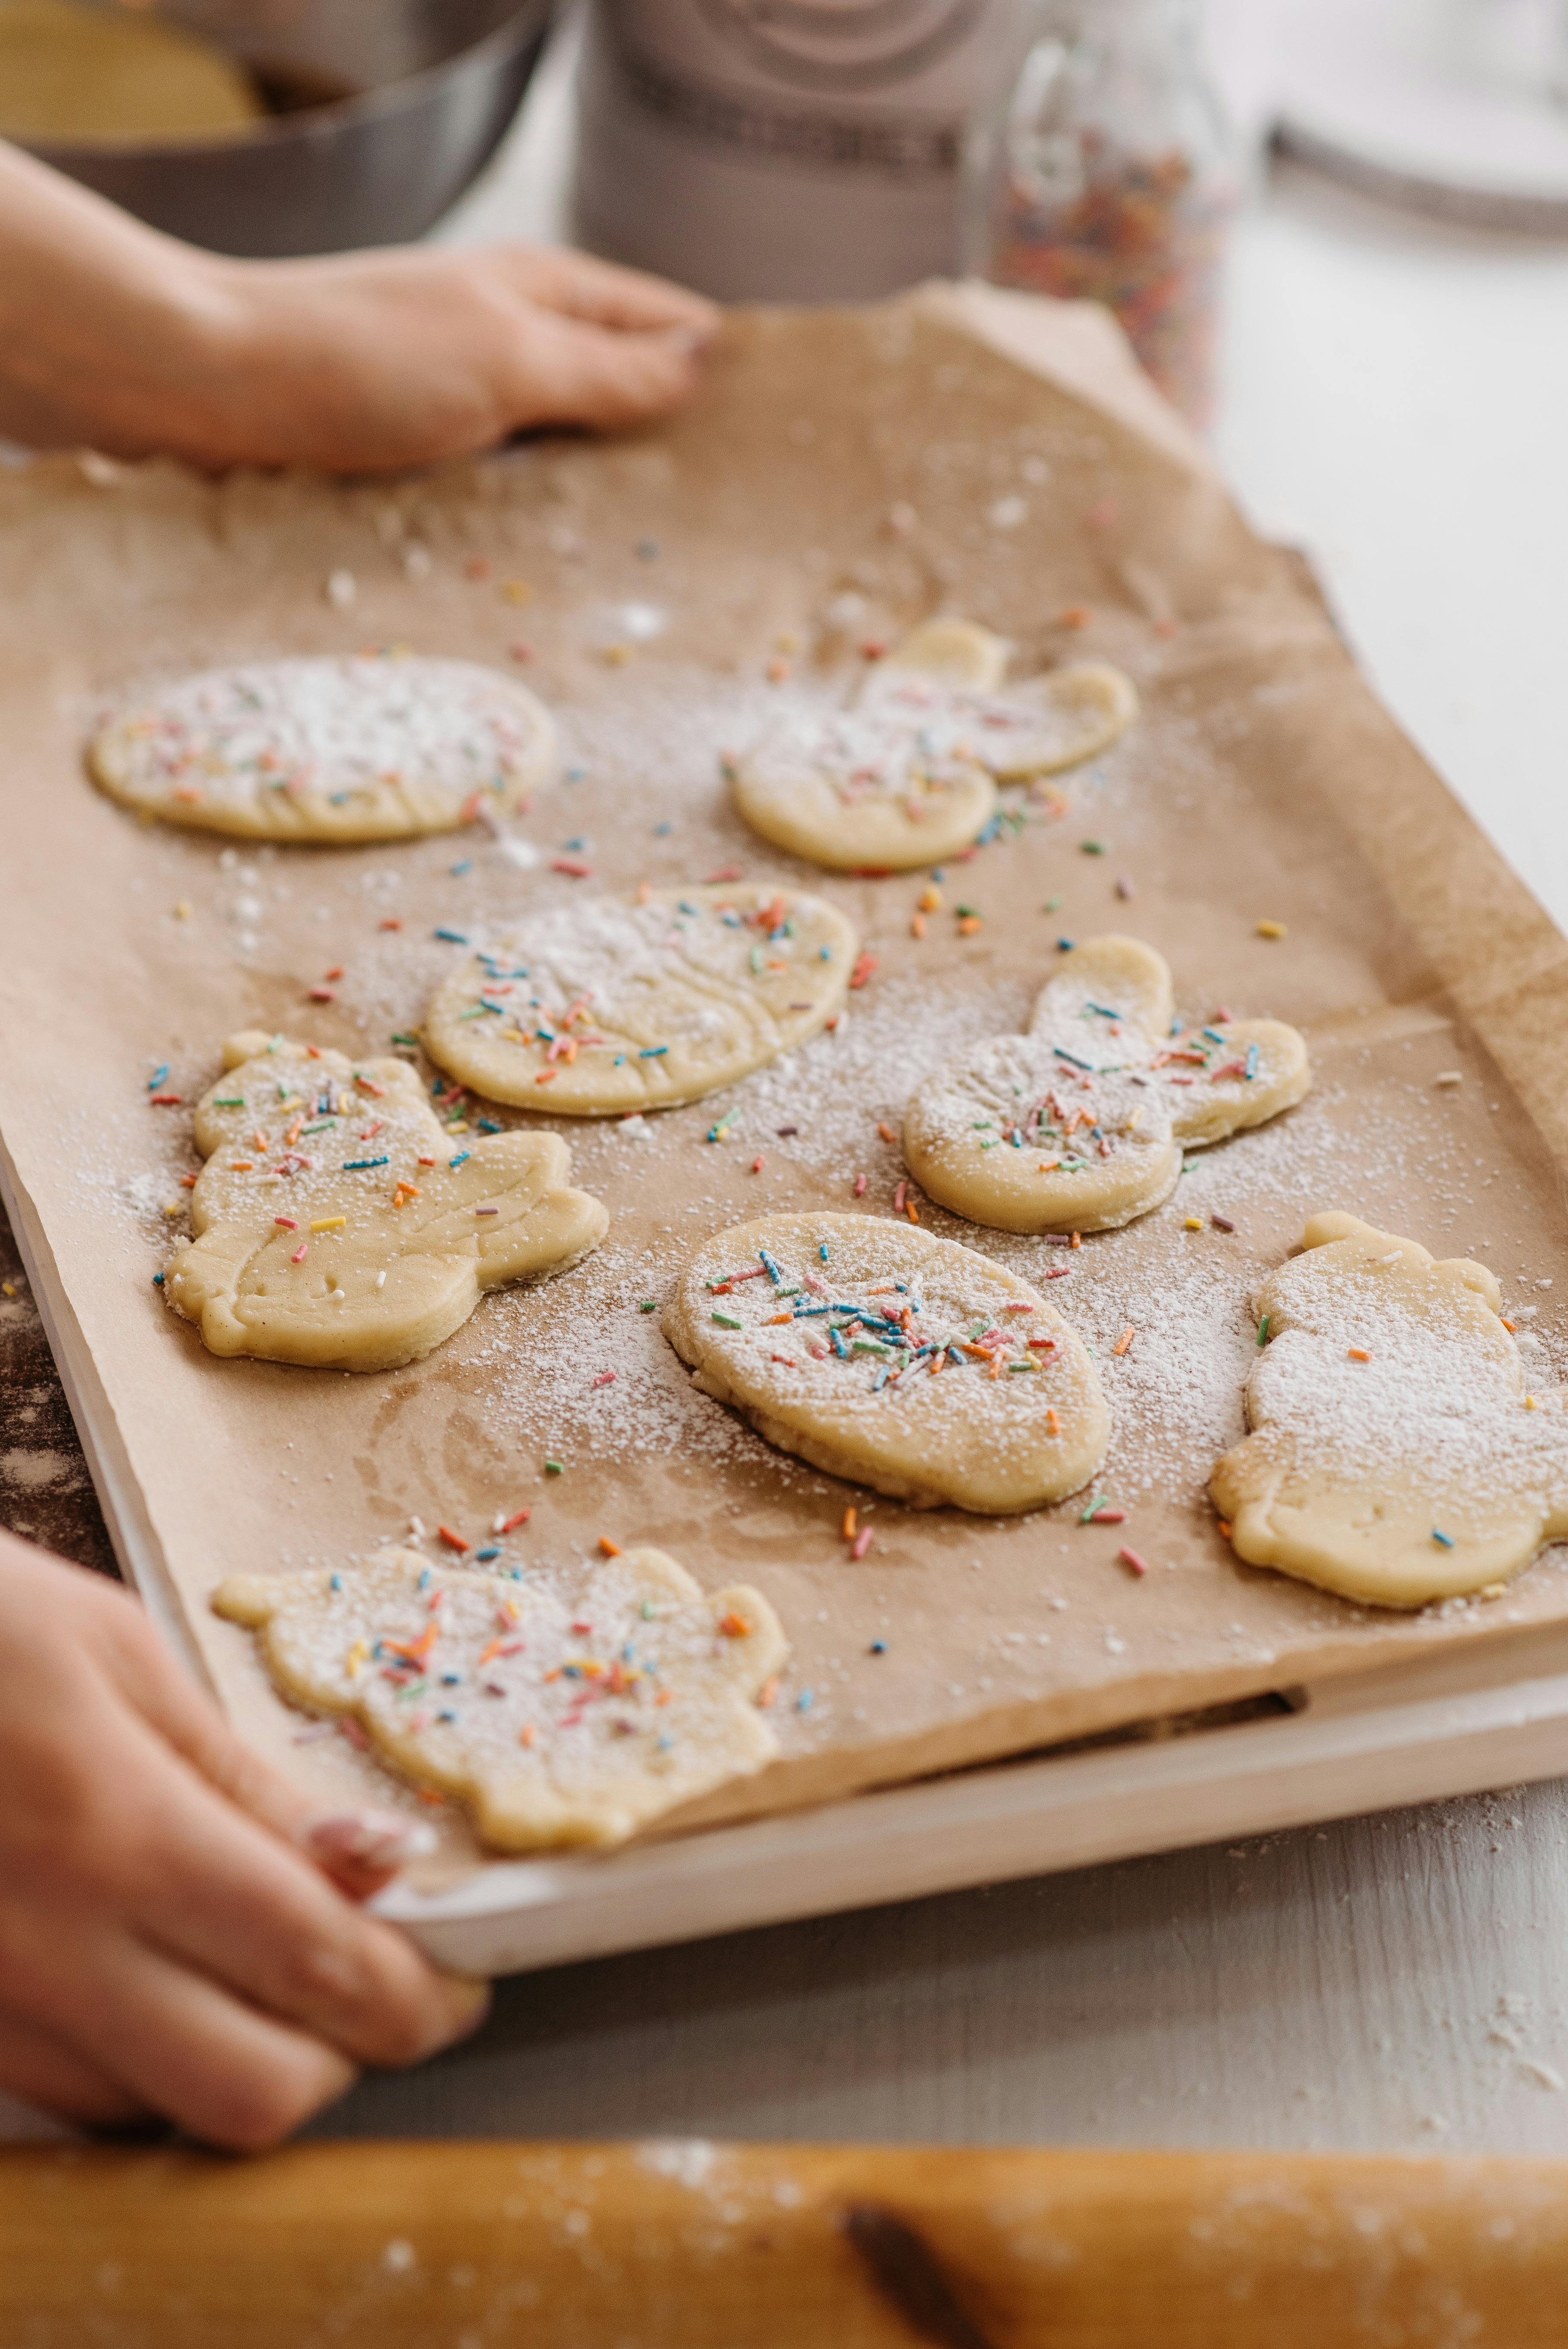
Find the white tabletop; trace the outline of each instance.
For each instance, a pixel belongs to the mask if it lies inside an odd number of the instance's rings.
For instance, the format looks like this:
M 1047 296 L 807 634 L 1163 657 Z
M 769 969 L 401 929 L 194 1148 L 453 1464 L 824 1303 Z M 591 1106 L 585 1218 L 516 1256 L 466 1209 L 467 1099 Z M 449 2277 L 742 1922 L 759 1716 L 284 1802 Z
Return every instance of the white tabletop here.
M 707 2135 L 1568 2152 L 1568 1792 L 1555 1785 L 1311 1830 L 565 1969 L 502 1985 L 495 2021 L 470 2048 L 416 2075 L 369 2080 L 320 2126 L 324 2134 Z M 1292 175 L 1275 180 L 1238 235 L 1220 458 L 1258 524 L 1310 548 L 1363 662 L 1405 725 L 1563 926 L 1568 926 L 1568 726 L 1563 693 L 1568 561 L 1563 419 L 1568 416 L 1568 251 L 1403 222 Z M 443 233 L 462 239 L 556 233 L 568 112 L 558 60 L 495 168 Z

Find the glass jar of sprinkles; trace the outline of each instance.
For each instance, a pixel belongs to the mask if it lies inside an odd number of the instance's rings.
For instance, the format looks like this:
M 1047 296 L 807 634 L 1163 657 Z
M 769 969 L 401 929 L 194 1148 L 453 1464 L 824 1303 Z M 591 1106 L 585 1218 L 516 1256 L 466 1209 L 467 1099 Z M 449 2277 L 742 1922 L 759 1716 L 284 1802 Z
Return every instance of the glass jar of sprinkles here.
M 1217 384 L 1217 343 L 1225 243 L 1239 190 L 1231 139 L 1220 98 L 1203 60 L 1191 0 L 1035 0 L 1026 11 L 1011 69 L 993 101 L 977 115 L 967 143 L 967 260 L 971 271 L 1004 286 L 1106 304 L 1121 323 L 1141 364 L 1173 404 L 1199 429 L 1211 421 Z

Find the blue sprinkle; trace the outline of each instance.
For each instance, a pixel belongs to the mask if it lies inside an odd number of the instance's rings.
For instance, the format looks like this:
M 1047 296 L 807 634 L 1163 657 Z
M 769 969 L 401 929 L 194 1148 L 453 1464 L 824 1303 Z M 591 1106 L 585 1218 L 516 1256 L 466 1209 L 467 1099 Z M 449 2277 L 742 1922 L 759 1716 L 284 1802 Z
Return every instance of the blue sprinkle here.
M 170 1073 L 170 1064 L 164 1062 L 147 1081 L 147 1091 L 151 1092 L 156 1091 L 167 1079 Z
M 818 949 L 818 959 L 825 961 L 832 960 L 832 948 L 827 946 L 824 946 Z
M 831 1328 L 828 1333 L 830 1343 L 835 1352 L 840 1360 L 848 1360 L 848 1350 L 837 1328 Z
M 488 1561 L 501 1555 L 500 1545 L 493 1545 L 480 1548 L 474 1554 L 478 1561 Z
M 567 767 L 565 772 L 565 780 L 569 782 L 580 781 L 586 778 L 587 771 L 585 765 L 578 764 Z
M 466 945 L 470 942 L 467 936 L 447 926 L 437 926 L 432 934 L 437 939 L 451 943 Z
M 472 858 L 464 858 L 452 864 L 450 870 L 452 877 L 460 877 L 472 871 L 473 863 Z
M 161 1272 L 151 1277 L 153 1285 L 161 1287 L 164 1285 L 164 1274 Z
M 1173 1038 L 1180 1035 L 1182 1031 L 1182 1024 L 1179 1018 L 1173 1018 L 1168 1032 Z
M 448 1162 L 450 1170 L 454 1170 L 468 1159 L 472 1154 L 464 1150 Z
M 589 845 L 586 837 L 576 837 L 566 841 L 564 844 L 565 850 L 569 853 L 578 853 L 583 851 Z
M 365 1171 L 387 1165 L 390 1159 L 385 1155 L 380 1157 L 351 1162 L 345 1162 L 343 1171 Z
M 829 1260 L 828 1247 L 826 1242 L 821 1242 L 819 1246 L 819 1260 L 826 1265 Z
M 759 1257 L 766 1273 L 774 1286 L 782 1286 L 784 1278 L 775 1260 L 767 1249 L 759 1247 Z
M 802 1689 L 795 1701 L 795 1710 L 800 1713 L 805 1713 L 810 1711 L 815 1701 L 813 1689 Z
M 963 1357 L 957 1344 L 949 1340 L 946 1350 L 950 1361 L 958 1367 L 963 1367 Z
M 1432 1541 L 1447 1550 L 1452 1550 L 1456 1546 L 1454 1539 L 1435 1527 L 1431 1534 Z
M 940 883 L 945 880 L 945 868 L 938 867 L 931 868 L 929 877 L 933 882 Z
M 458 1718 L 457 1713 L 450 1709 L 443 1709 L 438 1712 L 437 1719 L 441 1722 L 452 1723 L 456 1722 Z
M 1076 1056 L 1060 1046 L 1054 1046 L 1053 1050 L 1055 1055 L 1079 1070 L 1094 1073 L 1094 1064 Z
M 655 561 L 661 552 L 659 540 L 649 536 L 641 540 L 637 543 L 636 552 L 639 559 L 648 562 Z
M 887 1653 L 887 1643 L 879 1639 L 874 1640 L 870 1643 L 869 1653 L 876 1655 L 881 1655 Z
M 334 1572 L 329 1578 L 329 1589 L 334 1592 L 340 1592 L 342 1588 L 342 1578 L 339 1573 Z
M 668 836 L 673 830 L 673 824 L 669 822 L 664 822 L 658 824 L 653 828 L 655 837 Z
M 1055 941 L 1058 952 L 1067 952 L 1074 949 L 1075 942 L 1071 937 L 1060 936 Z
M 1244 1073 L 1246 1081 L 1252 1081 L 1255 1077 L 1259 1056 L 1259 1046 L 1254 1042 L 1248 1047 Z
M 421 1592 L 428 1588 L 431 1579 L 431 1571 L 428 1567 L 422 1569 L 417 1579 L 416 1589 Z
M 504 1130 L 500 1123 L 492 1119 L 483 1118 L 477 1121 L 478 1130 L 486 1133 L 497 1133 Z
M 448 1671 L 441 1674 L 441 1678 L 443 1685 L 450 1686 L 456 1686 L 461 1684 L 462 1676 L 459 1671 Z
M 626 1061 L 626 1055 L 622 1053 L 615 1056 L 612 1065 L 618 1067 L 624 1065 Z
M 1117 1009 L 1092 1001 L 1086 1001 L 1085 1009 L 1088 1011 L 1115 1019 L 1120 1019 L 1123 1016 Z
M 1200 1031 L 1201 1035 L 1217 1046 L 1222 1045 L 1225 1040 L 1220 1032 L 1210 1027 L 1205 1027 Z
M 665 1055 L 669 1049 L 667 1045 L 660 1045 L 656 1047 L 647 1048 L 640 1048 L 639 1054 L 639 1058 L 658 1057 Z

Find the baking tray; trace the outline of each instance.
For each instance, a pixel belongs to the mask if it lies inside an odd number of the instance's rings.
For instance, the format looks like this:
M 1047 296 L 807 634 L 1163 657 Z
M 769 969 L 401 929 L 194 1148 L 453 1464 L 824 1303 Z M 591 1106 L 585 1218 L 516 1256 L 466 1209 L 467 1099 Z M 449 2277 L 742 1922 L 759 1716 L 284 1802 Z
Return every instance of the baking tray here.
M 1540 1384 L 1556 1352 L 1552 1289 L 1567 1290 L 1568 964 L 1562 940 L 1358 680 L 1300 566 L 1257 541 L 1096 316 L 973 290 L 932 289 L 870 313 L 752 314 L 732 324 L 703 404 L 669 429 L 617 445 L 556 442 L 418 481 L 374 488 L 54 462 L 5 484 L 17 626 L 4 657 L 15 795 L 0 1027 L 5 1191 L 127 1574 L 249 1738 L 336 1800 L 382 1784 L 338 1741 L 299 1746 L 243 1634 L 206 1613 L 222 1573 L 347 1557 L 459 1495 L 471 1526 L 521 1497 L 535 1503 L 527 1564 L 587 1553 L 598 1533 L 664 1542 L 710 1583 L 750 1578 L 773 1596 L 796 1644 L 775 1764 L 620 1855 L 482 1865 L 450 1818 L 441 1857 L 387 1905 L 452 1963 L 510 1968 L 1241 1832 L 1563 1769 L 1568 1583 L 1552 1555 L 1495 1604 L 1401 1619 L 1351 1607 L 1232 1561 L 1202 1496 L 1209 1460 L 1238 1433 L 1248 1286 L 1322 1206 L 1348 1206 L 1454 1253 L 1487 1253 L 1531 1312 Z M 569 1130 L 581 1178 L 612 1206 L 610 1247 L 568 1282 L 491 1301 L 426 1365 L 379 1381 L 305 1373 L 210 1359 L 148 1286 L 167 1246 L 157 1199 L 183 1161 L 174 1124 L 149 1126 L 139 1054 L 199 1090 L 224 1032 L 259 1022 L 362 1050 L 415 1017 L 457 909 L 577 887 L 549 870 L 567 831 L 594 831 L 601 885 L 699 878 L 729 865 L 823 887 L 863 926 L 881 962 L 841 1033 L 740 1091 L 742 1149 L 706 1148 L 711 1105 L 668 1113 L 645 1143 L 596 1124 Z M 871 1166 L 864 1212 L 888 1212 L 897 1164 L 874 1132 L 943 1034 L 1017 1024 L 1067 925 L 1135 928 L 1171 956 L 1183 1002 L 1293 1016 L 1311 1035 L 1320 1086 L 1303 1110 L 1203 1162 L 1185 1199 L 1247 1207 L 1233 1246 L 1165 1212 L 1081 1251 L 1067 1309 L 1096 1338 L 1121 1433 L 1112 1465 L 1155 1573 L 1136 1586 L 1073 1509 L 1003 1525 L 875 1505 L 871 1558 L 852 1568 L 836 1534 L 844 1488 L 773 1454 L 699 1398 L 629 1299 L 667 1287 L 685 1242 L 763 1206 L 847 1206 L 856 1159 Z M 223 657 L 400 640 L 504 662 L 526 633 L 530 673 L 564 713 L 575 763 L 516 839 L 273 857 L 135 823 L 86 790 L 75 761 L 96 706 L 129 684 Z M 909 939 L 915 882 L 822 878 L 759 849 L 725 807 L 705 693 L 754 717 L 777 660 L 841 681 L 865 641 L 937 607 L 963 608 L 1014 637 L 1025 669 L 1091 648 L 1135 672 L 1147 715 L 1122 751 L 1032 807 L 1024 833 L 949 875 L 986 907 L 981 932 Z M 745 1128 L 805 1097 L 822 1123 L 752 1183 Z M 578 1409 L 606 1330 L 626 1370 L 597 1423 Z M 1028 1268 L 1024 1244 L 928 1213 L 928 1224 Z M 356 942 L 340 1002 L 306 1000 L 348 930 Z M 576 1412 L 572 1475 L 545 1481 L 545 1435 Z M 1199 1387 L 1184 1382 L 1199 1304 L 1214 1322 Z M 1131 1283 L 1141 1336 L 1125 1361 L 1109 1353 Z M 411 916 L 395 947 L 370 943 L 389 903 Z

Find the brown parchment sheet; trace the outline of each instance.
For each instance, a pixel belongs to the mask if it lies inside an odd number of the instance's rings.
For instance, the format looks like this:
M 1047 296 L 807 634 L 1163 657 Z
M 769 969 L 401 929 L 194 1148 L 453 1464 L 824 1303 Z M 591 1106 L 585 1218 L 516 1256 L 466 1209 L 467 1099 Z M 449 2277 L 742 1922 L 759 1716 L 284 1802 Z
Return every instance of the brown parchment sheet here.
M 533 1508 L 502 1561 L 528 1570 L 587 1561 L 600 1537 L 666 1547 L 710 1587 L 748 1578 L 778 1608 L 794 1651 L 774 1713 L 781 1758 L 680 1822 L 749 1815 L 1563 1619 L 1568 1580 L 1552 1550 L 1500 1600 L 1411 1619 L 1353 1607 L 1233 1559 L 1204 1496 L 1212 1459 L 1241 1433 L 1240 1391 L 1255 1341 L 1247 1293 L 1318 1208 L 1343 1207 L 1498 1270 L 1539 1386 L 1552 1383 L 1567 1270 L 1568 947 L 1360 680 L 1299 561 L 1260 541 L 1096 318 L 1011 297 L 936 287 L 876 310 L 737 315 L 697 406 L 665 428 L 618 444 L 555 438 L 431 477 L 372 486 L 48 460 L 2 481 L 0 1114 L 16 1179 L 36 1214 L 206 1671 L 247 1736 L 327 1795 L 378 1776 L 340 1736 L 316 1736 L 266 1689 L 246 1635 L 207 1611 L 222 1575 L 346 1562 L 418 1516 L 481 1539 L 496 1512 Z M 188 1102 L 213 1079 L 225 1034 L 255 1024 L 364 1055 L 411 1028 L 459 949 L 434 938 L 586 890 L 698 882 L 727 868 L 819 889 L 856 919 L 879 965 L 840 1028 L 747 1084 L 628 1132 L 613 1122 L 562 1121 L 579 1180 L 608 1204 L 612 1232 L 598 1257 L 544 1288 L 496 1294 L 425 1363 L 372 1377 L 213 1360 L 158 1298 L 192 1155 L 188 1111 L 147 1105 L 154 1069 Z M 1101 1489 L 1129 1510 L 1125 1527 L 1081 1526 L 1079 1504 L 997 1522 L 878 1501 L 779 1455 L 691 1387 L 651 1314 L 691 1244 L 743 1216 L 815 1206 L 888 1216 L 901 1166 L 877 1132 L 946 1052 L 1022 1021 L 1064 938 L 1126 928 L 1168 956 L 1184 1012 L 1286 1017 L 1310 1034 L 1317 1090 L 1277 1124 L 1201 1155 L 1157 1216 L 1084 1244 L 1049 1294 L 1093 1343 L 1116 1427 Z M 392 644 L 511 665 L 560 710 L 567 765 L 505 841 L 483 831 L 373 849 L 256 848 L 137 822 L 83 780 L 80 748 L 95 715 L 129 691 L 224 660 Z M 748 833 L 730 809 L 717 764 L 783 692 L 848 689 L 863 647 L 940 608 L 966 612 L 1012 639 L 1016 677 L 1087 652 L 1123 663 L 1145 699 L 1139 725 L 1098 765 L 1017 802 L 1023 824 L 945 871 L 945 910 L 910 935 L 926 874 L 862 880 L 802 867 Z M 1062 1255 L 926 1206 L 924 1225 L 1033 1275 Z M 838 1529 L 853 1499 L 874 1543 L 855 1563 Z M 1127 1539 L 1152 1564 L 1140 1581 L 1116 1561 Z M 446 1860 L 472 1859 L 449 1813 Z M 306 996 L 338 964 L 335 1001 Z

